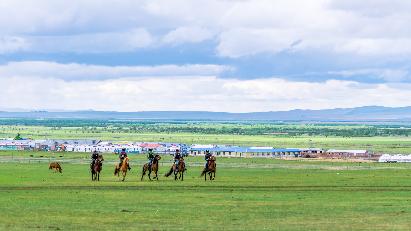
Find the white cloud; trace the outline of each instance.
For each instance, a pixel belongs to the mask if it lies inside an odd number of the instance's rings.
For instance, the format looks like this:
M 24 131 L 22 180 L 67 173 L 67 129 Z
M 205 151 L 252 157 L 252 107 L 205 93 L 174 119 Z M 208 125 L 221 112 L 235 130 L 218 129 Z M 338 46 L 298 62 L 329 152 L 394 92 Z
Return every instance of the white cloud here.
M 148 31 L 143 28 L 134 28 L 123 32 L 82 34 L 50 36 L 26 36 L 25 39 L 29 41 L 30 45 L 25 47 L 25 50 L 43 53 L 67 52 L 74 53 L 99 53 L 122 52 L 126 52 L 133 51 L 140 48 L 150 47 L 155 45 L 155 39 Z
M 22 62 L 11 62 L 4 65 L 0 65 L 0 78 L 17 77 L 34 77 L 52 79 L 50 78 L 69 80 L 97 80 L 119 78 L 147 77 L 152 76 L 158 77 L 177 76 L 212 76 L 219 75 L 224 72 L 233 71 L 232 67 L 223 65 L 201 64 L 179 65 L 138 66 L 111 66 L 91 65 L 74 63 L 66 64 L 42 61 L 26 61 Z
M 84 109 L 128 111 L 155 110 L 196 110 L 240 112 L 284 110 L 299 108 L 308 109 L 318 109 L 340 107 L 351 107 L 377 104 L 387 106 L 405 106 L 411 96 L 411 84 L 404 84 L 400 86 L 384 84 L 361 84 L 357 82 L 349 81 L 330 80 L 323 83 L 293 82 L 278 78 L 248 80 L 228 79 L 221 79 L 211 76 L 186 76 L 182 77 L 156 78 L 155 77 L 139 78 L 110 79 L 102 81 L 66 81 L 62 79 L 51 79 L 31 77 L 16 77 L 0 78 L 0 86 L 8 86 L 3 89 L 0 101 L 0 108 L 57 109 L 79 110 Z
M 0 36 L 0 54 L 16 52 L 17 51 L 24 50 L 28 45 L 26 40 L 20 37 L 6 36 Z
M 383 80 L 389 82 L 399 82 L 407 80 L 409 80 L 410 74 L 409 76 L 409 71 L 405 69 L 401 69 L 379 68 L 370 68 L 368 69 L 360 69 L 350 70 L 336 71 L 332 71 L 328 72 L 328 74 L 337 75 L 345 77 L 360 76 L 365 76 L 365 77 Z
M 213 37 L 213 33 L 211 31 L 204 28 L 192 27 L 180 27 L 166 34 L 163 39 L 163 42 L 167 44 L 175 44 L 192 43 L 196 43 L 204 41 L 212 38 Z
M 235 1 L 203 0 L 196 1 L 186 0 L 166 1 L 158 0 L 90 1 L 12 0 L 0 1 L 0 35 L 18 37 L 30 41 L 30 49 L 35 51 L 94 52 L 132 51 L 141 47 L 159 47 L 152 44 L 174 45 L 180 43 L 194 43 L 217 38 L 219 43 L 216 49 L 220 56 L 239 57 L 262 53 L 301 52 L 313 51 L 364 56 L 394 56 L 411 54 L 411 31 L 408 23 L 411 19 L 411 4 L 406 1 L 367 0 L 363 1 L 317 0 L 302 1 L 298 0 L 253 0 Z M 139 28 L 136 36 L 132 37 L 134 28 Z M 8 53 L 20 49 L 7 49 Z M 297 46 L 292 43 L 299 40 Z

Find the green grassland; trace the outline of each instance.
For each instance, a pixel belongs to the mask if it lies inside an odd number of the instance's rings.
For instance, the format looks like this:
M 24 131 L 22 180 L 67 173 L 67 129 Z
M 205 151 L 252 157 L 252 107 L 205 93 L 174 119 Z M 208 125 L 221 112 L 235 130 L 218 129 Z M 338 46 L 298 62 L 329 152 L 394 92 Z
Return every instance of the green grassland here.
M 411 213 L 411 165 L 405 164 L 358 163 L 342 162 L 328 162 L 312 160 L 294 160 L 219 158 L 217 176 L 214 182 L 206 181 L 199 176 L 203 159 L 196 157 L 186 157 L 188 172 L 183 182 L 163 177 L 171 161 L 171 156 L 163 156 L 160 168 L 160 181 L 139 181 L 140 168 L 145 160 L 144 156 L 131 156 L 132 170 L 124 182 L 120 182 L 112 173 L 116 156 L 107 153 L 100 182 L 91 182 L 88 170 L 88 153 L 64 153 L 18 152 L 0 152 L 0 230 L 172 230 L 383 230 L 409 230 Z M 48 161 L 60 160 L 64 174 L 54 173 L 48 169 Z
M 196 132 L 183 132 L 179 130 L 172 132 L 173 130 L 167 132 L 161 131 L 156 132 L 152 131 L 147 131 L 120 129 L 112 129 L 105 127 L 59 127 L 11 125 L 2 125 L 0 128 L 0 138 L 14 137 L 17 133 L 21 133 L 23 137 L 27 137 L 35 139 L 90 139 L 118 141 L 142 141 L 165 142 L 175 142 L 191 144 L 222 144 L 252 146 L 265 146 L 298 148 L 317 147 L 327 149 L 335 148 L 338 149 L 366 149 L 378 153 L 411 153 L 411 136 L 335 136 L 313 135 L 302 134 L 296 135 L 275 135 L 261 134 L 257 135 L 235 134 L 207 134 Z M 336 126 L 337 128 L 349 130 L 352 126 Z M 289 125 L 289 130 L 293 130 L 295 125 Z

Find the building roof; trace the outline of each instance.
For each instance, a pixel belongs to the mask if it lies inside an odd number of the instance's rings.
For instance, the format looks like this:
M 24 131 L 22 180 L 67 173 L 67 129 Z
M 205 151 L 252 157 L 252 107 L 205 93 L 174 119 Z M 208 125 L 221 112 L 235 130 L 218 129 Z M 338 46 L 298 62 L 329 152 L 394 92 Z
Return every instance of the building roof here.
M 288 148 L 282 148 L 282 149 L 266 147 L 250 147 L 230 146 L 215 146 L 211 148 L 206 148 L 202 147 L 198 148 L 198 146 L 194 146 L 189 150 L 196 151 L 204 151 L 208 150 L 212 152 L 251 152 L 258 153 L 271 152 L 269 153 L 278 152 L 298 152 L 302 151 L 300 149 Z
M 364 154 L 368 152 L 367 150 L 343 150 L 331 149 L 326 152 L 333 153 L 351 153 Z
M 161 144 L 157 143 L 143 143 L 139 145 L 140 147 L 144 148 L 155 149 L 162 146 Z

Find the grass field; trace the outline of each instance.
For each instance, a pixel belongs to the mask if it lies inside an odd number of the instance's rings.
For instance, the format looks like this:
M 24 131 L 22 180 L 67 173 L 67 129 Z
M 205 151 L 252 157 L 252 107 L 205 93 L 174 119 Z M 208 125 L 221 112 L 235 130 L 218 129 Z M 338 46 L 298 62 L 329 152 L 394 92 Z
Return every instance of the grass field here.
M 269 146 L 281 148 L 285 147 L 292 148 L 300 148 L 315 147 L 327 149 L 366 149 L 378 153 L 390 153 L 395 154 L 400 153 L 407 154 L 411 154 L 411 136 L 393 136 L 359 137 L 323 136 L 288 136 L 266 135 L 247 135 L 225 134 L 209 134 L 187 133 L 142 133 L 132 132 L 126 133 L 113 131 L 109 132 L 103 129 L 96 128 L 96 131 L 84 130 L 74 127 L 69 127 L 58 129 L 57 130 L 51 127 L 33 126 L 3 126 L 0 126 L 0 138 L 5 138 L 14 137 L 17 133 L 21 133 L 23 137 L 27 137 L 35 139 L 90 139 L 114 141 L 130 141 L 163 142 L 174 142 L 190 144 L 222 144 L 252 146 Z
M 406 164 L 355 163 L 339 162 L 267 160 L 263 159 L 231 159 L 219 158 L 217 177 L 214 182 L 205 181 L 199 177 L 202 159 L 191 157 L 187 158 L 188 174 L 183 182 L 161 177 L 159 181 L 139 181 L 140 167 L 144 160 L 143 156 L 131 156 L 133 169 L 124 182 L 120 182 L 112 174 L 115 156 L 107 155 L 100 182 L 90 182 L 87 161 L 87 154 L 66 154 L 62 157 L 56 157 L 62 162 L 63 174 L 54 173 L 48 170 L 48 160 L 56 155 L 48 153 L 0 152 L 0 230 L 20 230 L 24 229 L 41 230 L 115 230 L 119 229 L 132 230 L 279 230 L 374 230 L 382 229 L 397 230 L 409 230 L 411 213 L 411 166 Z M 162 158 L 161 175 L 167 170 L 171 157 L 166 156 Z M 36 159 L 28 159 L 31 154 Z

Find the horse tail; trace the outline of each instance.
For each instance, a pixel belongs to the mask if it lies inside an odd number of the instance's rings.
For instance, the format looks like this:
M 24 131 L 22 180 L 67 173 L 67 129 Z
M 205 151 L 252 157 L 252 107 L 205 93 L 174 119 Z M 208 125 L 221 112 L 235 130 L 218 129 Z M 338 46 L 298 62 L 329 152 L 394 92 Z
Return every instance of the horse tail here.
M 170 176 L 173 172 L 173 167 L 169 170 L 170 171 L 166 173 L 165 176 L 166 177 Z
M 207 171 L 208 170 L 204 169 L 201 174 L 200 177 L 204 176 L 204 175 Z
M 115 166 L 114 175 L 117 175 L 119 171 L 119 170 L 118 166 Z
M 147 164 L 144 164 L 142 168 L 142 173 L 140 174 L 144 175 L 145 175 L 145 174 L 148 169 L 148 168 Z

